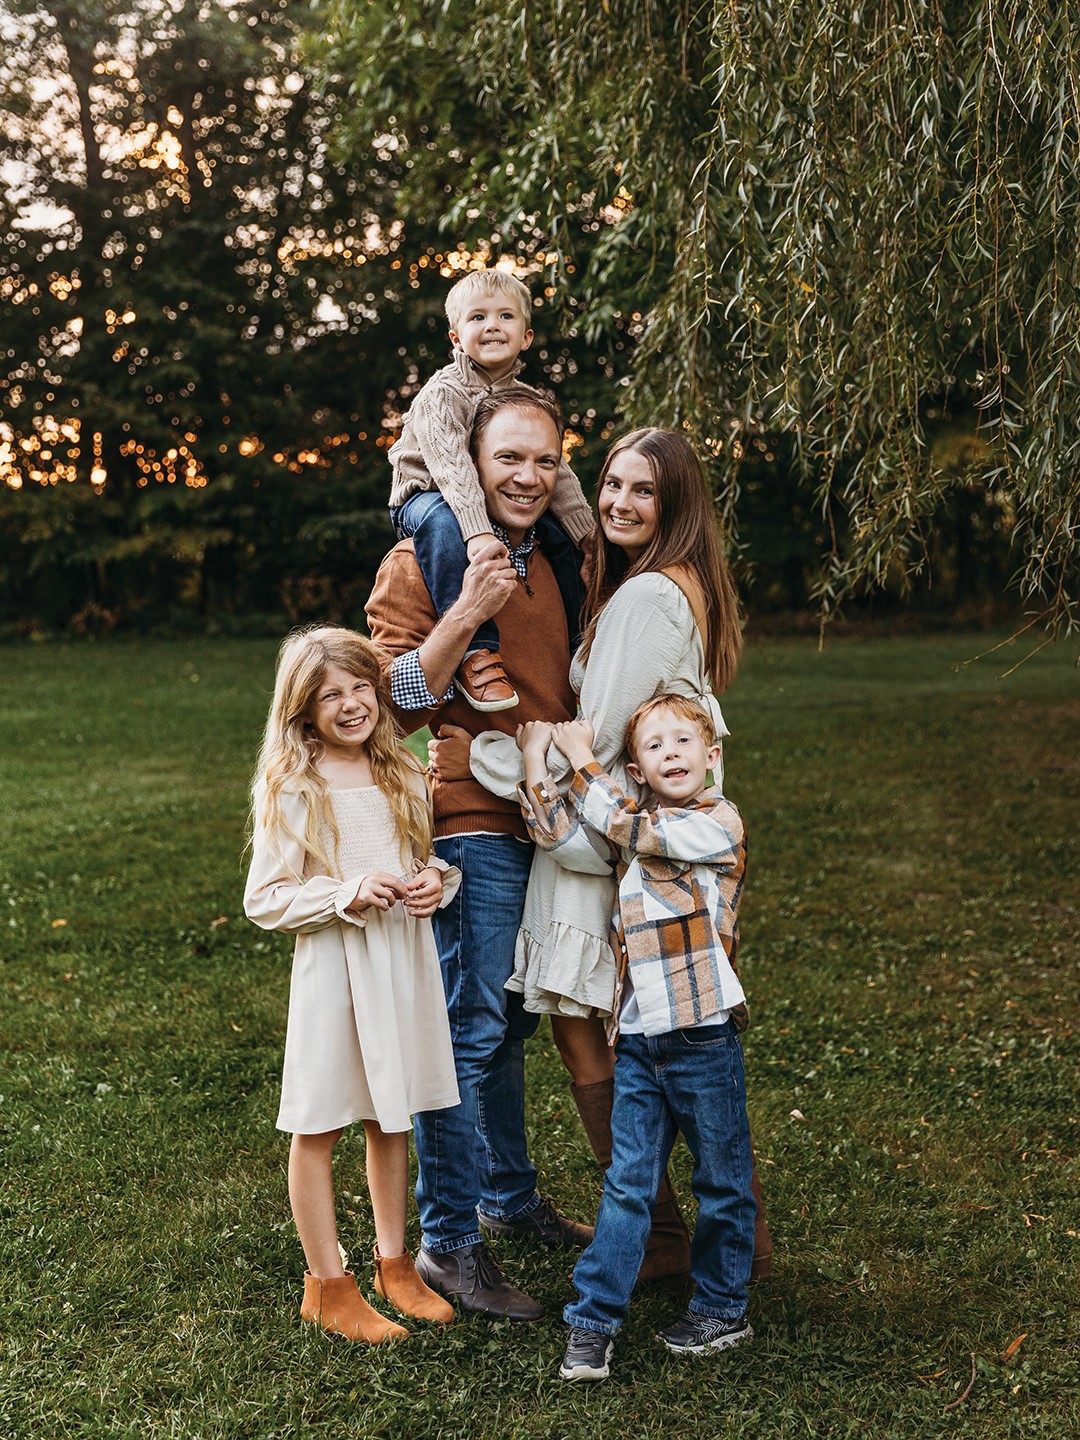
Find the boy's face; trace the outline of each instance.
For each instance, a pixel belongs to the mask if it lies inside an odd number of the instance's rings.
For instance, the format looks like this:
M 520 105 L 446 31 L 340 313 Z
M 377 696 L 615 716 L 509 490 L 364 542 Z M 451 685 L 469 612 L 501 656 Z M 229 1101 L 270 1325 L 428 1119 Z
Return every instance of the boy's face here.
M 518 307 L 503 294 L 477 297 L 463 311 L 456 330 L 450 330 L 451 341 L 494 379 L 500 379 L 512 369 L 520 353 L 528 347 L 533 337 L 533 332 Z
M 720 745 L 707 745 L 701 730 L 694 721 L 685 719 L 662 706 L 652 713 L 639 728 L 635 740 L 635 763 L 627 764 L 627 771 L 637 783 L 647 785 L 663 804 L 682 805 L 692 800 L 705 789 L 707 772 L 715 768 L 720 756 Z

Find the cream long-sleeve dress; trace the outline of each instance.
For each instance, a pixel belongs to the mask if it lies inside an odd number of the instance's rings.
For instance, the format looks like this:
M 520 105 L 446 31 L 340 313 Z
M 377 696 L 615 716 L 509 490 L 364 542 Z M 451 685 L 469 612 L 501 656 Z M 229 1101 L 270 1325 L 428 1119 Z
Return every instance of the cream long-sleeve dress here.
M 247 916 L 262 928 L 296 935 L 278 1127 L 294 1133 L 319 1134 L 365 1119 L 376 1119 L 385 1132 L 408 1131 L 413 1112 L 455 1106 L 459 1100 L 442 977 L 430 921 L 412 918 L 399 901 L 386 912 L 370 907 L 358 913 L 347 910 L 364 875 L 378 870 L 409 878 L 422 866 L 399 843 L 389 801 L 377 786 L 330 791 L 340 837 L 337 875 L 314 873 L 302 845 L 283 832 L 275 842 L 257 821 L 244 903 Z M 301 836 L 305 827 L 305 801 L 285 793 L 281 804 L 289 827 Z M 443 870 L 443 906 L 451 900 L 460 883 L 460 871 L 433 856 L 422 863 Z M 328 826 L 319 837 L 327 853 L 334 853 Z
M 650 572 L 625 581 L 603 608 L 586 665 L 576 655 L 569 678 L 579 697 L 581 713 L 595 726 L 595 757 L 627 793 L 639 798 L 642 793 L 624 770 L 623 745 L 627 723 L 638 706 L 659 693 L 675 693 L 698 700 L 712 716 L 718 741 L 729 733 L 707 677 L 700 633 L 687 595 L 665 574 Z M 608 857 L 597 852 L 595 874 L 562 869 L 548 851 L 535 851 L 513 973 L 506 986 L 523 994 L 526 1010 L 577 1017 L 610 1014 L 615 994 L 616 962 L 608 940 L 615 882 Z M 474 739 L 470 754 L 471 771 L 486 788 L 501 796 L 512 797 L 523 775 L 520 753 L 512 737 L 487 731 Z M 554 745 L 549 752 L 549 770 L 563 789 L 571 770 Z M 716 783 L 722 785 L 722 761 L 717 770 Z

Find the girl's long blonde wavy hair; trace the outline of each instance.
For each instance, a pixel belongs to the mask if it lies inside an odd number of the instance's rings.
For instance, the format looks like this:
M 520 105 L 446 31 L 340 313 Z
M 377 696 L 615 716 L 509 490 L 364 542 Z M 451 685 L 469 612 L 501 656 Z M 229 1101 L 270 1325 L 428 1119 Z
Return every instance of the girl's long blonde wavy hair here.
M 334 875 L 340 838 L 327 785 L 316 766 L 322 748 L 309 719 L 312 702 L 332 664 L 375 686 L 380 712 L 366 747 L 374 781 L 389 801 L 404 854 L 426 860 L 432 844 L 432 817 L 426 789 L 418 793 L 414 776 L 424 774 L 418 761 L 403 745 L 390 707 L 389 678 L 390 655 L 354 630 L 330 626 L 315 626 L 290 634 L 279 647 L 274 694 L 252 786 L 252 827 L 259 825 L 271 836 L 286 834 L 301 843 L 316 866 Z M 306 803 L 306 827 L 300 836 L 285 821 L 281 800 L 284 792 L 299 794 Z M 327 855 L 318 836 L 324 822 L 333 837 L 334 856 Z
M 722 693 L 734 677 L 743 648 L 738 599 L 721 544 L 720 528 L 701 464 L 692 446 L 679 432 L 650 427 L 631 432 L 615 443 L 605 460 L 597 487 L 601 492 L 611 463 L 622 452 L 633 451 L 645 457 L 652 473 L 657 515 L 656 535 L 645 553 L 633 562 L 599 530 L 584 606 L 585 630 L 580 658 L 587 659 L 602 609 L 615 590 L 629 577 L 670 567 L 684 567 L 695 575 L 703 593 L 706 622 L 703 640 L 707 672 L 716 691 Z

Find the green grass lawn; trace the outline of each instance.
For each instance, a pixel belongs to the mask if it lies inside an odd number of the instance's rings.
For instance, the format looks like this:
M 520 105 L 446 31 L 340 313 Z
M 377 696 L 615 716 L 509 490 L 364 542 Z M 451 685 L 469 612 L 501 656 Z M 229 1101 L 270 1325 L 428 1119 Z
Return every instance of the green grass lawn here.
M 1075 644 L 1059 643 L 1004 679 L 1014 651 L 958 669 L 987 639 L 964 635 L 866 640 L 772 641 L 752 648 L 728 700 L 727 791 L 745 812 L 751 843 L 742 971 L 754 1014 L 746 1052 L 752 1119 L 777 1248 L 774 1277 L 751 1296 L 754 1343 L 702 1363 L 669 1355 L 652 1337 L 680 1302 L 659 1292 L 637 1296 L 606 1385 L 575 1388 L 557 1380 L 570 1260 L 509 1243 L 501 1251 L 509 1276 L 546 1302 L 549 1321 L 522 1328 L 470 1318 L 379 1352 L 332 1340 L 297 1320 L 303 1263 L 286 1204 L 286 1140 L 274 1130 L 291 947 L 250 927 L 241 913 L 246 786 L 271 688 L 274 646 L 260 642 L 124 643 L 0 651 L 0 877 L 4 1320 L 0 1337 L 0 1435 L 7 1437 L 392 1437 L 396 1440 L 596 1440 L 686 1437 L 1064 1437 L 1080 1433 L 1076 849 L 1079 712 Z M 561 1207 L 591 1218 L 599 1184 L 545 1026 L 530 1047 L 530 1117 L 533 1154 Z M 366 1283 L 374 1235 L 364 1191 L 362 1137 L 347 1137 L 338 1164 L 342 1239 Z M 678 1150 L 673 1169 L 688 1194 L 687 1153 Z

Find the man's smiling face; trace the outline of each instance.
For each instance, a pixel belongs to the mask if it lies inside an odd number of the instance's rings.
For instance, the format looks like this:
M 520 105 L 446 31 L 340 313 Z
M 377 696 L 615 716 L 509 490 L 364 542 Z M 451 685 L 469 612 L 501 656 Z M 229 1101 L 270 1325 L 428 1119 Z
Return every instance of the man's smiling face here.
M 544 411 L 508 406 L 493 416 L 479 440 L 477 466 L 489 516 L 509 533 L 512 546 L 520 545 L 528 528 L 546 511 L 552 496 L 561 456 L 559 436 L 554 422 Z

